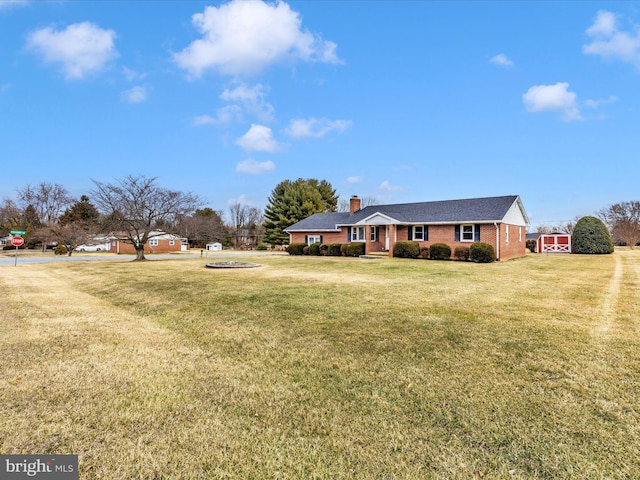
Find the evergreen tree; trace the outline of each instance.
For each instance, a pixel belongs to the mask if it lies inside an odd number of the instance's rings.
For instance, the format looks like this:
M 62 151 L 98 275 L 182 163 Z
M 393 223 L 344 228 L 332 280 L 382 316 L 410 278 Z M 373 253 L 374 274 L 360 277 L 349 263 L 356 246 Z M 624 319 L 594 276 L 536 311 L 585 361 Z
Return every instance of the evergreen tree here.
M 100 216 L 95 206 L 91 203 L 86 195 L 82 195 L 79 201 L 75 203 L 62 214 L 59 220 L 60 225 L 65 225 L 71 223 L 79 223 L 86 227 L 96 224 Z
M 572 252 L 578 254 L 608 254 L 613 253 L 614 249 L 613 243 L 609 232 L 606 226 L 600 219 L 591 216 L 587 216 L 579 219 L 575 226 L 572 237 Z
M 287 242 L 289 238 L 284 229 L 313 214 L 318 213 L 335 212 L 337 208 L 338 198 L 330 183 L 325 180 L 309 179 L 300 178 L 294 181 L 284 180 L 276 186 L 268 200 L 264 215 L 265 241 L 271 244 L 280 245 Z

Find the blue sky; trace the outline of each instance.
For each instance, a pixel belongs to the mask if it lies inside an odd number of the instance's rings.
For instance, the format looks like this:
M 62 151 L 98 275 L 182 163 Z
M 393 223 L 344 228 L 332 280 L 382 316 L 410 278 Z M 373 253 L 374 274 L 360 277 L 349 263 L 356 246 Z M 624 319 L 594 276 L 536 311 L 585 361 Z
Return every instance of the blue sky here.
M 592 214 L 614 202 L 640 199 L 640 3 L 627 1 L 554 2 L 356 1 L 224 2 L 180 1 L 0 0 L 0 197 L 13 198 L 17 189 L 45 181 L 62 184 L 76 197 L 91 191 L 92 180 L 109 181 L 131 174 L 158 176 L 161 186 L 200 194 L 211 208 L 225 210 L 235 201 L 262 208 L 275 185 L 284 179 L 313 178 L 329 180 L 344 200 L 353 194 L 392 203 L 520 194 L 533 226 L 553 224 Z

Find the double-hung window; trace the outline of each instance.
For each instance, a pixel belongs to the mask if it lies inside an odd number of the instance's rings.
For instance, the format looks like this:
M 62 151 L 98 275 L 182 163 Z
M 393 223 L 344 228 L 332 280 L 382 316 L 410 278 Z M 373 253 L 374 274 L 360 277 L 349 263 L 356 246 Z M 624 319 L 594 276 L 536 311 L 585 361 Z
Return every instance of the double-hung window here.
M 157 239 L 150 239 L 149 242 L 149 246 L 152 247 L 157 247 L 159 244 L 159 240 Z
M 370 241 L 374 242 L 377 241 L 378 241 L 379 233 L 379 227 L 377 226 L 371 226 L 370 229 Z
M 309 235 L 307 238 L 307 245 L 311 245 L 315 243 L 321 243 L 322 241 L 322 239 L 320 235 Z
M 356 242 L 364 242 L 366 241 L 365 234 L 365 227 L 352 227 L 351 230 L 351 241 Z
M 474 240 L 474 227 L 473 223 L 468 225 L 461 225 L 460 232 L 460 240 L 464 242 L 473 242 Z
M 413 226 L 413 240 L 417 241 L 421 241 L 425 240 L 425 227 L 422 225 L 417 225 Z

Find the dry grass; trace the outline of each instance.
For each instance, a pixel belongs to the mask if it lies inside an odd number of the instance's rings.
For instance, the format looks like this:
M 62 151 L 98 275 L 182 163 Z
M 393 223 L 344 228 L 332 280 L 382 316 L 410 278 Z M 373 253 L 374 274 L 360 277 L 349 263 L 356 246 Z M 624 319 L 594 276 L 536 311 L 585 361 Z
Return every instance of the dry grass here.
M 605 256 L 531 256 L 515 261 L 487 265 L 447 262 L 276 257 L 256 259 L 263 267 L 244 270 L 214 270 L 202 268 L 207 259 L 130 262 L 101 262 L 0 267 L 3 303 L 0 320 L 0 450 L 4 453 L 79 453 L 82 478 L 119 479 L 262 478 L 632 478 L 640 474 L 640 401 L 637 394 L 640 378 L 639 306 L 640 250 Z

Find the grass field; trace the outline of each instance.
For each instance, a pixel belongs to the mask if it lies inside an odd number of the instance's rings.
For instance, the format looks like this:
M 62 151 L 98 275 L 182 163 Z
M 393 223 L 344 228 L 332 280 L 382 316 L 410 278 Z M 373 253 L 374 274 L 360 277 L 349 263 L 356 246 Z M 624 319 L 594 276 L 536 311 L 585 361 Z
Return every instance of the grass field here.
M 206 270 L 206 258 L 131 262 L 110 261 L 9 266 L 0 267 L 1 304 L 0 319 L 0 453 L 78 453 L 81 479 L 223 479 L 634 478 L 640 478 L 640 249 L 603 256 L 532 256 L 503 263 L 487 264 L 390 259 L 370 260 L 321 257 L 259 257 L 260 269 Z

